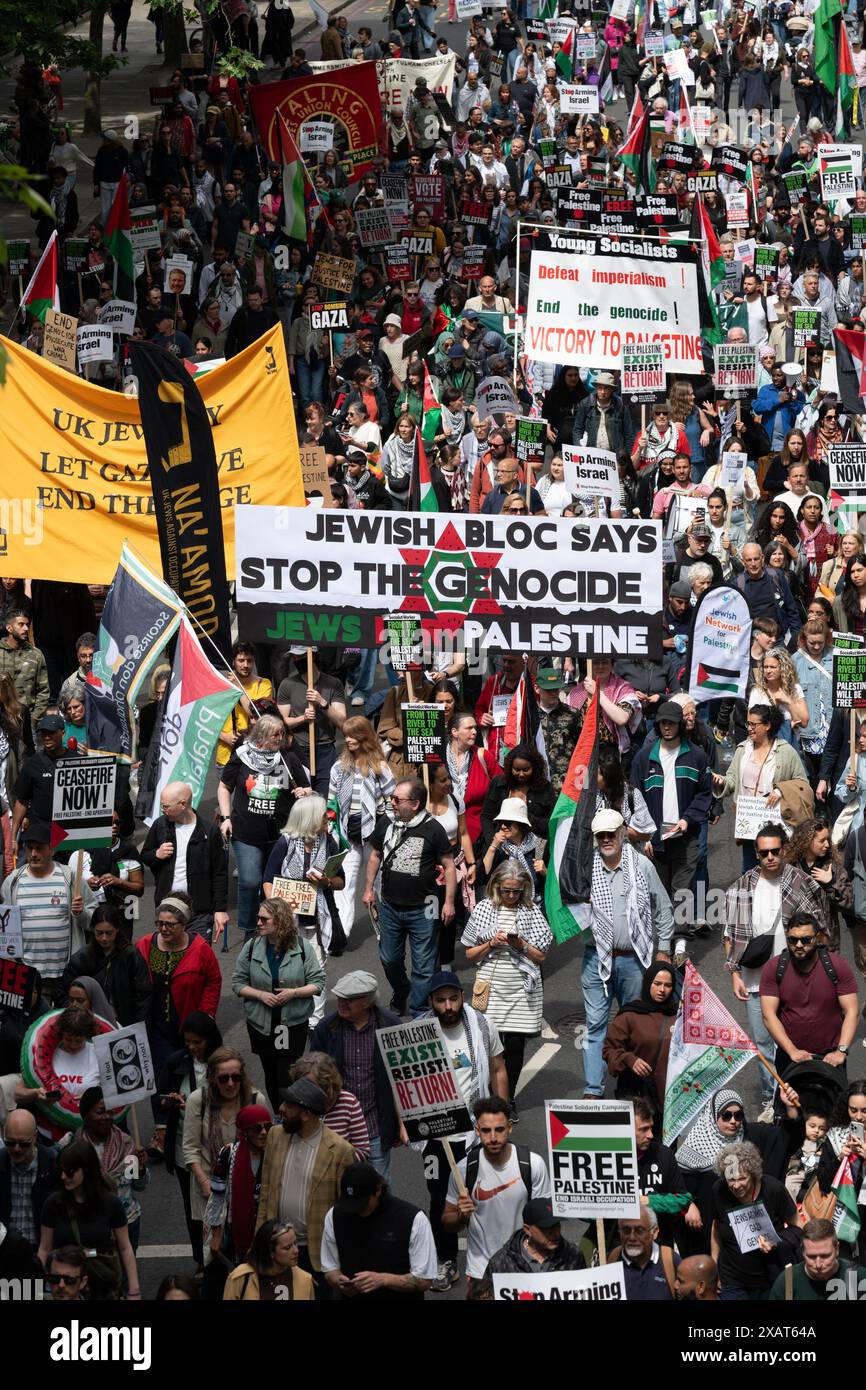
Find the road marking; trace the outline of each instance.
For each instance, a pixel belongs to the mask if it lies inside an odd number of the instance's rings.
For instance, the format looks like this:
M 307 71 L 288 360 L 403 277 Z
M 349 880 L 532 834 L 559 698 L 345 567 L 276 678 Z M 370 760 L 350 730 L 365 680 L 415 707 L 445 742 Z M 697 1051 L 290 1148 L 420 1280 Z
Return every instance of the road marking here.
M 551 1026 L 546 1019 L 543 1018 L 542 1022 L 541 1037 L 543 1041 L 552 1042 L 558 1041 L 559 1036 Z
M 561 1049 L 561 1043 L 545 1043 L 538 1050 L 523 1070 L 515 1092 L 515 1096 L 519 1095 L 534 1078 Z
M 136 1252 L 136 1259 L 154 1259 L 177 1258 L 193 1259 L 190 1244 L 155 1244 L 153 1245 L 140 1245 Z

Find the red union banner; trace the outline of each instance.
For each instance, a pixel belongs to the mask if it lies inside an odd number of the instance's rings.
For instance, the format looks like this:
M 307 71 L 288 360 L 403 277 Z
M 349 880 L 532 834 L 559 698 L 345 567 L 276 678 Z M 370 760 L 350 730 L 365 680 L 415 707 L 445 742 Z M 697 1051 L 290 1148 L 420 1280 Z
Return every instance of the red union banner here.
M 280 111 L 293 137 L 298 141 L 300 126 L 306 122 L 333 116 L 337 126 L 335 144 L 342 166 L 351 182 L 372 168 L 374 159 L 385 150 L 385 130 L 375 62 L 363 62 L 323 74 L 258 85 L 250 89 L 250 102 L 260 138 L 270 159 L 280 160 L 280 152 L 276 130 L 276 111 Z M 341 139 L 341 128 L 346 140 Z

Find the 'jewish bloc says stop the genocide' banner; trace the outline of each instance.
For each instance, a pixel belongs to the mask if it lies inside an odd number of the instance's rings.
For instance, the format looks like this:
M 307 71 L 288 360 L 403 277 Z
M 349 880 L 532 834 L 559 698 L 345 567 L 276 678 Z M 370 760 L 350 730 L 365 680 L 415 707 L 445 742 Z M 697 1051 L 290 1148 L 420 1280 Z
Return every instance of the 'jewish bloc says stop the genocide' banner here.
M 707 591 L 699 600 L 695 613 L 683 687 L 696 702 L 727 698 L 744 698 L 751 664 L 750 659 L 752 624 L 746 599 L 736 588 L 721 586 Z
M 495 1301 L 567 1301 L 626 1302 L 626 1294 L 623 1264 L 619 1262 L 597 1268 L 551 1273 L 526 1273 L 494 1274 L 492 1278 Z
M 847 499 L 862 499 L 866 504 L 866 444 L 831 445 L 828 452 L 830 489 Z
M 554 1215 L 564 1218 L 626 1218 L 640 1216 L 640 1188 L 638 1179 L 633 1106 L 629 1101 L 585 1099 L 581 1100 L 550 1100 L 545 1103 Z
M 617 240 L 602 236 L 595 242 L 588 236 L 577 244 L 582 252 L 589 246 L 590 254 L 566 254 L 544 251 L 532 253 L 527 308 L 526 351 L 533 360 L 597 368 L 619 369 L 623 345 L 632 342 L 661 344 L 667 371 L 696 374 L 702 371 L 701 334 L 695 264 L 683 258 L 685 249 L 668 244 Z
M 51 847 L 70 850 L 111 846 L 112 841 L 112 814 L 115 802 L 117 766 L 113 756 L 99 757 L 80 757 L 57 760 L 54 773 L 51 837 Z
M 473 1123 L 458 1083 L 438 1020 L 434 1018 L 415 1021 L 376 1031 L 376 1038 L 389 1078 L 397 1109 L 412 1142 L 464 1134 L 472 1129 Z
M 6 376 L 0 412 L 0 452 L 3 490 L 12 524 L 4 523 L 0 539 L 4 573 L 67 582 L 70 577 L 70 538 L 84 542 L 76 575 L 92 583 L 110 584 L 123 543 L 127 540 L 153 571 L 162 572 L 157 523 L 139 402 L 135 397 L 98 387 L 56 367 L 10 340 L 5 340 Z M 245 503 L 304 504 L 292 394 L 282 328 L 278 325 L 232 359 L 196 381 L 208 415 L 216 451 L 223 538 L 228 572 L 234 569 L 234 507 Z
M 94 1037 L 93 1044 L 100 1075 L 99 1083 L 102 1089 L 106 1108 L 110 1110 L 128 1106 L 155 1094 L 156 1086 L 154 1070 L 145 1023 L 137 1023 Z
M 661 528 L 658 522 L 532 518 L 241 507 L 236 510 L 237 600 L 241 629 L 253 640 L 372 646 L 382 641 L 382 614 L 402 610 L 418 615 L 427 629 L 463 630 L 468 641 L 490 647 L 541 654 L 577 650 L 588 655 L 661 654 Z

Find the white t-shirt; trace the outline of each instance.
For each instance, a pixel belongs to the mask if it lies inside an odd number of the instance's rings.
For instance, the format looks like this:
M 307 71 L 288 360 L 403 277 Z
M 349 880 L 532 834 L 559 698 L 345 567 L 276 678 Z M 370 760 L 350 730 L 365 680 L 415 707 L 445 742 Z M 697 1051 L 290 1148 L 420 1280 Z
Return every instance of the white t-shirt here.
M 473 1074 L 470 1052 L 465 1024 L 461 1020 L 456 1026 L 448 1029 L 442 1028 L 442 1035 L 464 1099 L 471 1107 Z M 500 1056 L 504 1050 L 497 1028 L 488 1018 L 486 1021 L 490 1042 L 488 1057 Z
M 679 743 L 674 750 L 667 750 L 661 746 L 659 750 L 659 756 L 664 778 L 662 813 L 663 824 L 670 825 L 675 824 L 680 820 L 675 774 L 676 762 L 680 749 Z
M 59 1048 L 55 1050 L 52 1060 L 52 1067 L 61 1085 L 73 1096 L 80 1097 L 88 1088 L 99 1084 L 99 1069 L 93 1044 L 89 1040 L 83 1049 L 75 1053 L 69 1053 Z
M 482 1151 L 479 1157 L 478 1174 L 474 1188 L 469 1194 L 477 1206 L 467 1227 L 467 1274 L 476 1278 L 482 1277 L 490 1258 L 506 1244 L 521 1225 L 523 1208 L 528 1198 L 520 1172 L 515 1148 L 512 1143 L 506 1164 L 494 1168 Z M 544 1160 L 537 1154 L 531 1152 L 532 1197 L 551 1197 L 549 1174 Z M 449 1181 L 446 1202 L 456 1206 L 460 1197 L 453 1173 Z M 465 1179 L 467 1162 L 465 1157 L 458 1166 Z
M 187 865 L 187 856 L 188 846 L 197 822 L 194 821 L 188 825 L 180 824 L 175 825 L 176 847 L 174 861 L 174 875 L 172 885 L 172 891 L 187 891 L 188 886 Z
M 753 936 L 758 937 L 773 931 L 774 939 L 772 954 L 779 954 L 786 946 L 781 914 L 781 876 L 775 882 L 759 877 L 753 892 L 752 920 Z M 758 993 L 762 966 L 742 969 L 742 977 L 745 987 L 753 994 Z

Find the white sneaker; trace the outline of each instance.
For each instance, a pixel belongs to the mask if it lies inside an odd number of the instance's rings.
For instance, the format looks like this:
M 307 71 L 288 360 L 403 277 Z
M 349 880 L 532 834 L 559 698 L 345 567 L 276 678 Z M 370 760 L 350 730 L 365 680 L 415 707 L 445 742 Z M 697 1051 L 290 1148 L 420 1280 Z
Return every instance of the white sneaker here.
M 770 1124 L 774 1122 L 775 1118 L 775 1112 L 773 1102 L 769 1101 L 764 1106 L 757 1116 L 758 1123 L 766 1123 Z

